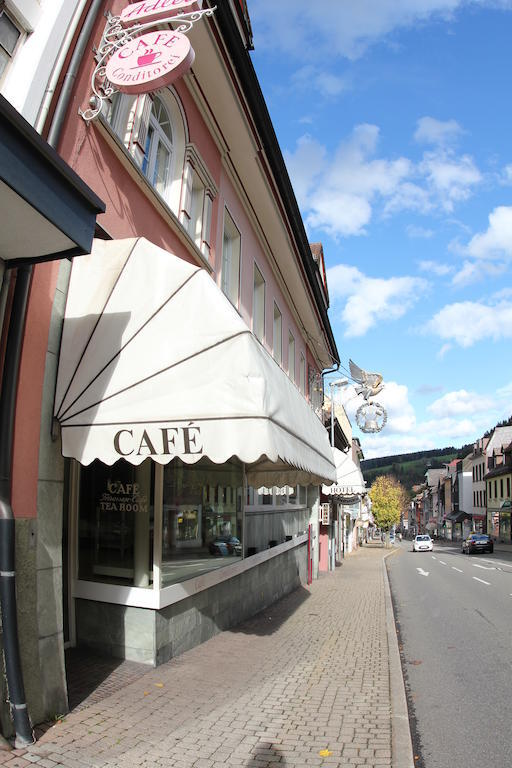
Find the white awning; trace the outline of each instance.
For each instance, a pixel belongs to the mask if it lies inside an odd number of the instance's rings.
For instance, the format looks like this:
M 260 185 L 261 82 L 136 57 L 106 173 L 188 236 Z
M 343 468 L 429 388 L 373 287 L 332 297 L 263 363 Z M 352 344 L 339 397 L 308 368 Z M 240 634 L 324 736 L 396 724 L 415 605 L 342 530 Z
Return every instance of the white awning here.
M 336 480 L 334 484 L 330 486 L 323 485 L 322 492 L 327 495 L 348 497 L 356 495 L 362 495 L 366 492 L 365 483 L 361 471 L 352 458 L 350 453 L 344 453 L 336 448 L 332 448 L 333 455 L 336 467 Z
M 249 483 L 258 486 L 317 484 L 335 479 L 335 469 L 326 430 L 299 391 L 250 331 L 243 320 L 206 271 L 184 261 L 142 238 L 107 242 L 95 241 L 93 252 L 73 263 L 63 331 L 54 412 L 62 427 L 62 453 L 86 465 L 97 459 L 110 466 L 122 457 L 136 466 L 149 457 L 163 465 L 178 457 L 189 465 L 205 457 L 220 465 L 235 456 L 245 464 Z

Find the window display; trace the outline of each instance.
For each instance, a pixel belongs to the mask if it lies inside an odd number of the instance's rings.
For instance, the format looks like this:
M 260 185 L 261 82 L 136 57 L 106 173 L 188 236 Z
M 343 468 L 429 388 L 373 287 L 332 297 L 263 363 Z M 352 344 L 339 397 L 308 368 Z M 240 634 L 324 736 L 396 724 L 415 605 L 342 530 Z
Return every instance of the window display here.
M 154 464 L 149 459 L 137 467 L 121 460 L 110 467 L 98 461 L 80 469 L 78 546 L 79 572 L 80 579 L 132 585 L 139 587 L 149 587 L 152 581 L 154 508 L 153 493 Z
M 241 465 L 231 462 L 220 466 L 204 460 L 194 465 L 188 465 L 176 460 L 164 468 L 162 549 L 162 586 L 187 579 L 218 567 L 234 562 L 242 557 L 242 511 L 243 477 Z

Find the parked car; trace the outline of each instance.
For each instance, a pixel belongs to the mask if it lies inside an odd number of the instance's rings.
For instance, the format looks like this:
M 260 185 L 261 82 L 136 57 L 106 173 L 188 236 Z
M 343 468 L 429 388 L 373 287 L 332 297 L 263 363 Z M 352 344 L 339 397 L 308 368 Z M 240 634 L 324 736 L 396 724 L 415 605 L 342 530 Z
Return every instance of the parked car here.
M 494 548 L 494 543 L 490 536 L 486 534 L 476 533 L 471 533 L 462 543 L 462 553 L 470 554 L 473 552 L 488 552 L 492 553 Z
M 415 537 L 413 541 L 412 550 L 413 552 L 426 551 L 433 551 L 433 544 L 432 540 L 430 536 L 425 534 L 420 534 Z
M 209 547 L 210 554 L 218 556 L 225 556 L 232 555 L 241 556 L 242 552 L 242 546 L 240 540 L 233 536 L 219 536 L 214 541 L 210 542 Z

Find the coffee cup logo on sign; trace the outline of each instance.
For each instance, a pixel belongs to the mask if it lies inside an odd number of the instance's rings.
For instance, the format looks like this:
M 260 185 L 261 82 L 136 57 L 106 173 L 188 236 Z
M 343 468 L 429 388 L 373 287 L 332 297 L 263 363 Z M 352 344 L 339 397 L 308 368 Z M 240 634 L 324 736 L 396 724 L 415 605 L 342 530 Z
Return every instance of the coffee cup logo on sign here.
M 121 91 L 134 94 L 153 91 L 171 83 L 187 72 L 193 64 L 195 53 L 187 36 L 171 30 L 157 30 L 135 38 L 116 51 L 109 60 L 106 67 L 106 78 Z

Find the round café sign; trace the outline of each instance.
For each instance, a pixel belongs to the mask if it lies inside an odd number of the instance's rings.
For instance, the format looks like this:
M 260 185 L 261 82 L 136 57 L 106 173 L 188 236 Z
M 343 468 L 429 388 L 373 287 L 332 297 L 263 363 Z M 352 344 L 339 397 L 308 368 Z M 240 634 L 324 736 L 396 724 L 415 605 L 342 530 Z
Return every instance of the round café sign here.
M 188 38 L 183 34 L 169 30 L 159 30 L 136 37 L 124 45 L 113 54 L 106 65 L 106 78 L 122 92 L 131 93 L 151 92 L 169 84 L 184 74 L 193 64 L 195 54 Z

